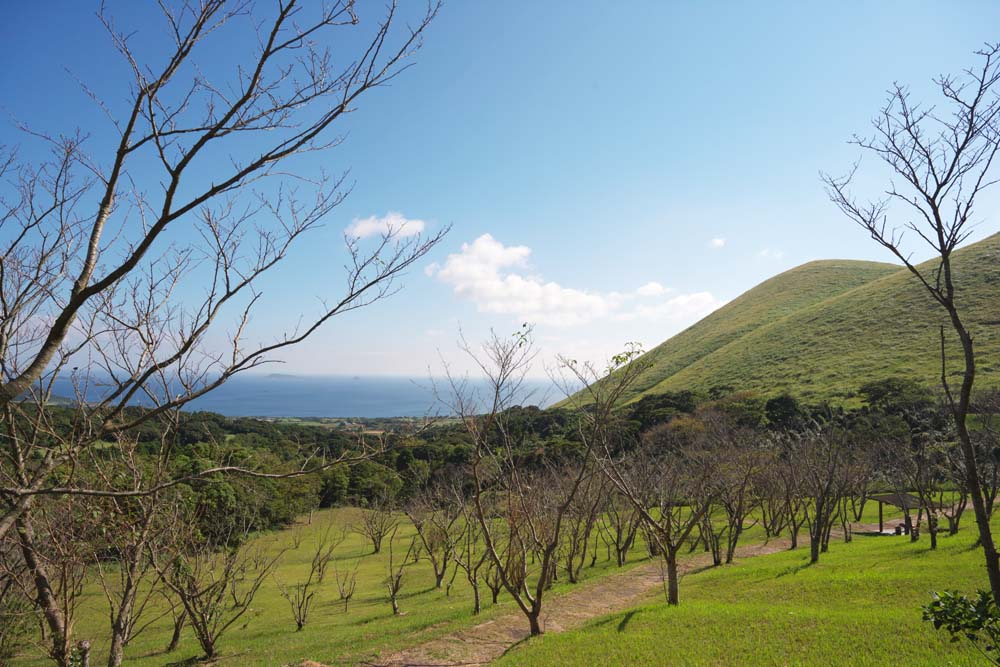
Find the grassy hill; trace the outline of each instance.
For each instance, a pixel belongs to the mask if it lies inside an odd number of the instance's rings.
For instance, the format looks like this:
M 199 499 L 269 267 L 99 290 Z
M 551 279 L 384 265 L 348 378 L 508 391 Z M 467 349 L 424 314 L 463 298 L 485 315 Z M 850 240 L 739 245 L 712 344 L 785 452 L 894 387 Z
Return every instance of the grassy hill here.
M 720 385 L 772 395 L 787 391 L 808 400 L 848 401 L 863 382 L 895 375 L 909 377 L 937 386 L 940 378 L 939 325 L 947 324 L 939 309 L 909 272 L 893 264 L 840 260 L 810 262 L 769 279 L 647 353 L 641 360 L 649 365 L 629 398 L 685 389 L 705 391 Z M 960 304 L 977 343 L 980 387 L 1000 384 L 1000 234 L 959 250 L 953 257 Z M 961 352 L 955 340 L 948 337 L 949 373 L 961 374 Z
M 938 551 L 930 551 L 925 537 L 911 545 L 906 537 L 857 535 L 849 545 L 835 540 L 817 564 L 810 566 L 803 550 L 787 551 L 693 573 L 681 581 L 681 605 L 672 608 L 661 601 L 592 620 L 581 629 L 530 639 L 505 655 L 499 667 L 542 667 L 550 665 L 600 665 L 604 667 L 669 665 L 696 667 L 723 665 L 802 666 L 831 665 L 865 667 L 900 665 L 928 667 L 946 665 L 971 667 L 988 663 L 969 643 L 950 643 L 946 633 L 921 620 L 921 606 L 931 600 L 933 591 L 957 589 L 970 592 L 985 585 L 981 551 L 972 547 L 975 531 L 967 528 L 954 537 L 942 537 Z

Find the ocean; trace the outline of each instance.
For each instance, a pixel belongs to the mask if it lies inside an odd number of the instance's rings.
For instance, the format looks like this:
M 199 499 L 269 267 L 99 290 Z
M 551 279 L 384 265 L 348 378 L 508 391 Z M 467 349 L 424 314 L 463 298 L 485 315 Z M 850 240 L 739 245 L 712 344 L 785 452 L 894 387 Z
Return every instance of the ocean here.
M 187 405 L 188 411 L 209 411 L 233 417 L 325 417 L 364 418 L 417 417 L 448 414 L 449 409 L 435 398 L 432 379 L 426 378 L 363 376 L 303 376 L 280 374 L 244 374 L 235 376 L 217 389 Z M 549 381 L 533 380 L 525 383 L 527 395 L 525 403 L 544 407 L 558 401 L 562 396 L 552 390 Z M 60 378 L 56 383 L 54 394 L 71 398 L 75 393 L 69 380 Z M 484 381 L 470 381 L 470 386 L 484 388 Z M 88 400 L 97 399 L 97 389 L 88 392 Z M 437 380 L 440 391 L 446 391 L 446 385 Z

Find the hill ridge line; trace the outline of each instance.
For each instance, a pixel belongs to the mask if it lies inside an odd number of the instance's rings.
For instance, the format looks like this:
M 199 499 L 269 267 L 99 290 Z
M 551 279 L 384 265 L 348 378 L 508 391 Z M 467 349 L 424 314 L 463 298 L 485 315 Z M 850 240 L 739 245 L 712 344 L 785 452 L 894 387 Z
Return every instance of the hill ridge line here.
M 704 360 L 724 351 L 732 345 L 751 337 L 760 332 L 775 328 L 780 324 L 796 317 L 803 316 L 811 310 L 821 310 L 828 305 L 842 300 L 859 291 L 867 289 L 874 285 L 894 278 L 902 272 L 910 273 L 906 267 L 898 267 L 898 271 L 879 277 L 853 287 L 843 292 L 827 297 L 820 301 L 805 305 L 772 321 L 763 323 L 749 330 L 730 341 L 708 352 L 686 366 L 666 377 L 648 390 L 655 392 L 656 388 L 665 383 L 672 378 L 700 363 Z M 814 261 L 800 265 L 795 269 L 817 263 Z M 639 400 L 640 396 L 635 396 L 627 402 L 631 403 Z M 785 272 L 774 277 L 776 278 L 789 272 Z

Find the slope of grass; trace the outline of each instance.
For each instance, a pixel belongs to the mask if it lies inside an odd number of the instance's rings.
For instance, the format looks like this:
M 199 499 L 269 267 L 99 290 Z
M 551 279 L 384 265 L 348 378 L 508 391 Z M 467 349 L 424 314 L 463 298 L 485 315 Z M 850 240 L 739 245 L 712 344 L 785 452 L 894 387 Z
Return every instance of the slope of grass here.
M 910 273 L 896 265 L 865 262 L 827 261 L 809 263 L 770 279 L 644 355 L 642 362 L 649 364 L 629 398 L 687 389 L 704 391 L 724 384 L 739 390 L 753 390 L 769 396 L 788 391 L 804 399 L 848 402 L 862 383 L 895 375 L 913 378 L 934 387 L 940 384 L 939 327 L 948 324 L 939 308 Z M 1000 234 L 959 250 L 954 257 L 955 279 L 959 289 L 959 301 L 977 345 L 981 387 L 1000 384 Z M 950 335 L 948 339 L 949 373 L 954 377 L 961 373 L 961 350 Z M 932 274 L 932 263 L 923 266 Z
M 312 660 L 325 664 L 357 664 L 374 659 L 380 652 L 405 647 L 487 620 L 494 614 L 517 611 L 505 593 L 497 606 L 491 604 L 489 590 L 482 584 L 483 614 L 472 616 L 472 592 L 461 571 L 454 581 L 451 593 L 435 588 L 431 566 L 425 558 L 406 567 L 400 601 L 402 616 L 392 614 L 385 587 L 388 559 L 387 545 L 379 555 L 372 554 L 371 544 L 353 532 L 336 552 L 335 564 L 341 571 L 352 569 L 360 558 L 356 593 L 346 613 L 339 599 L 332 568 L 317 593 L 306 628 L 297 633 L 287 600 L 281 597 L 277 582 L 290 586 L 305 580 L 317 541 L 330 522 L 335 526 L 356 523 L 355 510 L 348 508 L 316 512 L 310 524 L 262 536 L 257 540 L 271 551 L 292 546 L 295 531 L 301 531 L 301 546 L 284 554 L 272 578 L 266 580 L 255 599 L 252 610 L 221 639 L 219 664 L 243 667 L 272 667 Z M 144 667 L 182 664 L 202 654 L 189 628 L 179 648 L 168 655 L 162 651 L 169 641 L 172 627 L 168 618 L 161 618 L 127 647 L 125 665 Z M 87 586 L 73 635 L 78 639 L 92 639 L 91 664 L 98 665 L 106 662 L 107 603 L 99 586 L 92 580 Z M 415 530 L 402 516 L 395 544 L 397 563 L 404 554 Z M 49 665 L 40 647 L 27 649 L 15 665 Z M 602 559 L 595 568 L 584 568 L 583 578 L 601 577 L 620 570 Z M 560 582 L 551 593 L 556 596 L 570 585 Z M 154 605 L 147 618 L 152 618 L 165 609 Z M 644 547 L 636 545 L 636 554 Z
M 637 380 L 633 388 L 633 397 L 653 390 L 665 380 L 705 357 L 761 327 L 796 312 L 800 309 L 898 271 L 899 266 L 883 263 L 845 260 L 811 262 L 787 271 L 760 284 L 717 310 L 695 324 L 649 351 L 642 360 L 650 365 Z
M 964 643 L 950 643 L 947 636 L 921 620 L 920 606 L 929 601 L 932 591 L 947 589 L 971 590 L 985 585 L 981 551 L 972 547 L 975 532 L 968 526 L 958 536 L 942 538 L 937 552 L 929 552 L 927 539 L 911 545 L 906 537 L 858 535 L 851 544 L 835 543 L 816 565 L 809 566 L 806 549 L 779 553 L 689 575 L 681 583 L 681 605 L 675 608 L 659 602 L 598 619 L 578 630 L 534 639 L 510 652 L 498 663 L 506 667 L 539 667 L 557 664 L 599 664 L 603 667 L 656 665 L 697 666 L 724 665 L 831 665 L 876 666 L 890 665 L 927 666 L 984 664 L 977 651 Z

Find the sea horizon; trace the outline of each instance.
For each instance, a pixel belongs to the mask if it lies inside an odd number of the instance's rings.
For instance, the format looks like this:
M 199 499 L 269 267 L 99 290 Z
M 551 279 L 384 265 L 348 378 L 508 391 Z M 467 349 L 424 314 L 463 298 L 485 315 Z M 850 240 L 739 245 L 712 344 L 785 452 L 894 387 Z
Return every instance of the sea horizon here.
M 232 417 L 284 418 L 378 418 L 446 416 L 450 413 L 435 391 L 447 392 L 446 378 L 378 375 L 305 374 L 276 372 L 266 373 L 239 373 L 213 391 L 188 403 L 183 409 L 188 412 L 205 411 Z M 541 379 L 525 379 L 523 404 L 547 407 L 562 398 L 550 381 Z M 77 394 L 69 377 L 60 377 L 55 382 L 53 395 L 72 400 Z M 468 378 L 468 387 L 473 390 L 486 388 L 488 382 L 482 378 Z M 101 388 L 96 384 L 87 393 L 86 400 L 97 400 Z M 150 405 L 148 398 L 134 402 L 139 406 Z

